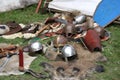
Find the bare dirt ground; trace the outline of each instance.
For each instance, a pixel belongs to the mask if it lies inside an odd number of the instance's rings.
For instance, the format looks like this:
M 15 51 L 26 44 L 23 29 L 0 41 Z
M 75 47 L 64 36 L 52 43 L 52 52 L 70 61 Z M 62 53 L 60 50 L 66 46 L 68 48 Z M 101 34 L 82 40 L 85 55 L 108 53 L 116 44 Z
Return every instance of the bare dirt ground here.
M 86 78 L 91 76 L 95 70 L 96 66 L 97 66 L 96 62 L 103 62 L 107 61 L 107 58 L 104 56 L 103 56 L 101 52 L 91 52 L 87 50 L 84 49 L 82 45 L 81 47 L 81 44 L 73 42 L 71 43 L 70 43 L 73 47 L 74 45 L 75 50 L 76 48 L 77 55 L 74 59 L 69 61 L 68 63 L 64 61 L 64 60 L 57 56 L 59 55 L 55 52 L 51 50 L 53 49 L 48 49 L 50 50 L 46 52 L 46 57 L 51 60 L 53 60 L 49 63 L 47 64 L 49 65 L 46 65 L 45 69 L 51 74 L 52 80 L 82 80 Z

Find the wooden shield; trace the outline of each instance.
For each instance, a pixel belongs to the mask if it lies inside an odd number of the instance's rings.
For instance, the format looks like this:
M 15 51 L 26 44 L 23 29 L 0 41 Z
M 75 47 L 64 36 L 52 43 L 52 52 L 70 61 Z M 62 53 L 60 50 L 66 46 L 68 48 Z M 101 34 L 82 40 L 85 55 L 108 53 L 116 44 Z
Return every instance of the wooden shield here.
M 100 25 L 100 27 L 105 27 L 106 26 L 116 19 L 120 16 L 120 0 L 102 0 L 100 4 L 98 6 L 94 14 L 93 18 L 96 23 Z

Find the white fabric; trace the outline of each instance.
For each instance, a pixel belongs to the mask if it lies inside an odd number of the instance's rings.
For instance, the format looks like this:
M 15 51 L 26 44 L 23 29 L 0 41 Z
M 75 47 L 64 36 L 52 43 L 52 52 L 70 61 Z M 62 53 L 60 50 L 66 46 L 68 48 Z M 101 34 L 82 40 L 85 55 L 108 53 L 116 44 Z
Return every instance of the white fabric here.
M 84 14 L 91 16 L 93 16 L 94 13 L 97 6 L 102 0 L 54 0 L 50 2 L 48 6 L 49 8 L 56 9 L 58 10 L 71 12 L 72 11 L 77 10 Z
M 3 67 L 1 73 L 0 71 L 0 76 L 4 76 L 2 75 L 7 76 L 12 74 L 15 75 L 21 75 L 25 73 L 26 72 L 21 72 L 18 70 L 19 66 L 19 62 L 18 55 L 15 55 L 11 57 L 8 62 L 5 66 L 4 69 Z M 29 69 L 29 67 L 33 60 L 37 58 L 36 57 L 32 57 L 28 55 L 29 54 L 24 52 L 23 55 L 24 53 L 24 67 L 25 69 Z M 4 63 L 5 60 L 6 62 L 6 56 L 5 58 L 1 58 L 0 60 L 0 64 Z
M 6 39 L 10 39 L 21 38 L 29 39 L 30 38 L 36 37 L 36 35 L 32 33 L 27 33 L 21 34 L 23 33 L 19 32 L 17 33 L 16 33 L 8 35 L 4 35 L 0 36 L 1 37 Z
M 36 3 L 38 3 L 38 0 L 0 0 L 0 12 L 10 11 L 11 10 L 20 8 L 24 8 L 26 6 Z

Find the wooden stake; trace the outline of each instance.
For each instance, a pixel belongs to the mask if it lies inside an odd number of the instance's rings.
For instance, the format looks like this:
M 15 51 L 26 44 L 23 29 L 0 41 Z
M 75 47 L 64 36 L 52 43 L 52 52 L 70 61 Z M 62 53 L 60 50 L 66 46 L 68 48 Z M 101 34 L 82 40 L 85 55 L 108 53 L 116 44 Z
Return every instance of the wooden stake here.
M 39 0 L 35 13 L 39 13 L 38 12 L 41 6 L 42 2 L 42 0 Z

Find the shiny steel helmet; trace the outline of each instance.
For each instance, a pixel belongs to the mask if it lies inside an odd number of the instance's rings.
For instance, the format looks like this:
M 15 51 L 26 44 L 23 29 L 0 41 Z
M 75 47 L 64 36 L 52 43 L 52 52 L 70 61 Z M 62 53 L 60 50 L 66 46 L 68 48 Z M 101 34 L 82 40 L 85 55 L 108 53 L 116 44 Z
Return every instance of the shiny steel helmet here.
M 77 16 L 73 19 L 75 19 L 74 24 L 79 24 L 83 23 L 86 19 L 86 16 L 84 15 L 81 15 Z
M 61 51 L 65 58 L 66 57 L 71 57 L 77 54 L 76 53 L 76 52 L 73 46 L 68 44 L 66 45 L 62 48 L 62 51 Z
M 31 43 L 30 46 L 30 51 L 35 52 L 41 50 L 43 49 L 41 48 L 43 48 L 41 43 L 36 41 L 36 42 Z

